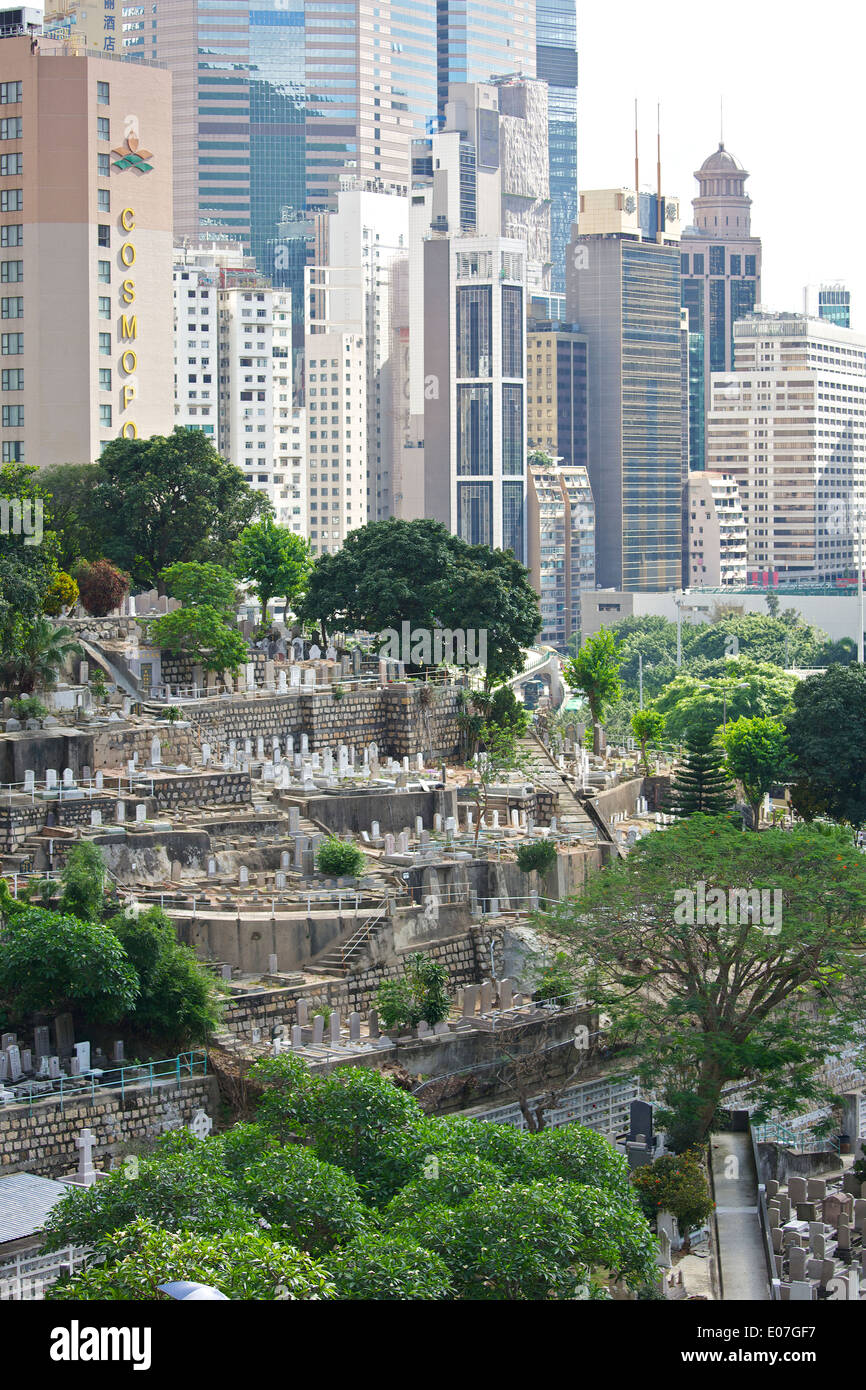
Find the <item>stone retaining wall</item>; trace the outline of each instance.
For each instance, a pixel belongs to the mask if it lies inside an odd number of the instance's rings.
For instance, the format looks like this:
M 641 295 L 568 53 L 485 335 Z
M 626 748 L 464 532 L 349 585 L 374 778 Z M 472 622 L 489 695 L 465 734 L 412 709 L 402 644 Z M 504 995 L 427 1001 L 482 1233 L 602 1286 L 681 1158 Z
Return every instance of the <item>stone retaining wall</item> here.
M 203 1109 L 215 1120 L 218 1114 L 219 1096 L 215 1077 L 197 1076 L 180 1080 L 155 1081 L 152 1094 L 148 1084 L 127 1090 L 125 1095 L 111 1087 L 97 1091 L 93 1101 L 89 1096 L 65 1098 L 62 1109 L 57 1098 L 35 1102 L 31 1113 L 25 1105 L 9 1105 L 0 1109 L 0 1176 L 23 1171 L 57 1179 L 77 1169 L 80 1154 L 74 1142 L 82 1129 L 89 1126 L 95 1137 L 94 1162 L 100 1167 L 108 1155 L 118 1156 L 163 1133 L 188 1124 L 197 1110 Z

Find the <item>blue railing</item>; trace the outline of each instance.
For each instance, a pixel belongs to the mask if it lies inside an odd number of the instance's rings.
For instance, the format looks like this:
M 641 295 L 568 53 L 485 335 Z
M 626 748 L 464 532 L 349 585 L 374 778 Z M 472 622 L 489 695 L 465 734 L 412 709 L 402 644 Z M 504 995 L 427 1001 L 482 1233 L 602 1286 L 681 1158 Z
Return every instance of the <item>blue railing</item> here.
M 157 1086 L 174 1083 L 179 1086 L 181 1081 L 194 1076 L 205 1076 L 207 1072 L 207 1051 L 183 1052 L 172 1058 L 107 1069 L 102 1073 L 91 1072 L 85 1075 L 48 1078 L 15 1084 L 15 1089 L 0 1088 L 0 1115 L 3 1107 L 26 1105 L 31 1115 L 35 1105 L 47 1102 L 59 1102 L 62 1110 L 66 1100 L 96 1099 L 97 1093 L 103 1090 L 119 1090 L 122 1097 L 131 1091 L 138 1093 L 145 1087 L 151 1095 Z

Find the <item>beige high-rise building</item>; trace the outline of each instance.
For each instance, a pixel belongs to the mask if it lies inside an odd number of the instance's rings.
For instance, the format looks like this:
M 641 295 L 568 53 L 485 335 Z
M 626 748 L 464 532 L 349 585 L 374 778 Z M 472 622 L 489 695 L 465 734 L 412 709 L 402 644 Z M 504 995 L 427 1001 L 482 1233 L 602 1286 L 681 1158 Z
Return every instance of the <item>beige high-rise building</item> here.
M 2 461 L 23 460 L 40 466 L 92 462 L 111 439 L 171 432 L 173 425 L 172 235 L 172 167 L 170 75 L 156 66 L 76 55 L 52 40 L 17 37 L 0 39 L 0 368 Z
M 740 587 L 745 585 L 747 564 L 746 528 L 737 483 L 731 476 L 703 470 L 690 473 L 684 490 L 686 554 L 687 562 L 684 583 L 687 588 L 710 587 Z

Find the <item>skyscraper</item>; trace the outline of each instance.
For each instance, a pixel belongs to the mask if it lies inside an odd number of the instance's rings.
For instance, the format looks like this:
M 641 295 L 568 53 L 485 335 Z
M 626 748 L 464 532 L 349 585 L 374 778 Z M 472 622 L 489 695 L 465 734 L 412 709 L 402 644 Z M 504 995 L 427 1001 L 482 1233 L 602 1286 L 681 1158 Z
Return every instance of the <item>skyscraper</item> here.
M 436 0 L 438 89 L 438 108 L 440 117 L 444 116 L 451 85 L 489 81 L 492 76 L 515 74 L 531 77 L 536 76 L 536 0 L 494 0 L 483 5 L 475 0 Z
M 654 196 L 616 189 L 580 193 L 580 227 L 569 248 L 566 278 L 567 318 L 580 324 L 588 349 L 589 474 L 596 510 L 597 581 L 603 586 L 620 590 L 664 590 L 680 587 L 682 563 L 683 405 L 678 201 L 663 197 L 662 230 L 657 241 L 658 202 Z
M 692 424 L 689 466 L 692 471 L 704 468 L 704 431 L 694 428 L 699 411 L 706 417 L 710 396 L 710 373 L 731 370 L 733 366 L 733 324 L 760 303 L 761 241 L 752 235 L 750 217 L 751 200 L 744 190 L 749 174 L 721 142 L 695 173 L 700 191 L 693 201 L 694 225 L 682 229 L 682 305 L 689 310 L 689 332 L 703 337 L 703 406 L 698 402 L 698 378 L 693 374 Z
M 851 294 L 849 288 L 841 280 L 837 282 L 806 286 L 804 293 L 804 310 L 807 316 L 820 318 L 844 328 L 851 328 Z
M 29 37 L 0 38 L 0 277 L 2 321 L 2 462 L 21 461 L 41 465 L 92 462 L 110 439 L 169 433 L 172 427 L 171 219 L 172 151 L 168 73 L 152 65 L 123 63 L 113 56 L 79 57 L 44 37 L 34 51 Z
M 552 264 L 551 287 L 556 292 L 565 293 L 565 256 L 578 209 L 577 160 L 577 104 L 578 66 L 576 0 L 536 0 L 536 75 L 548 83 L 550 194 Z

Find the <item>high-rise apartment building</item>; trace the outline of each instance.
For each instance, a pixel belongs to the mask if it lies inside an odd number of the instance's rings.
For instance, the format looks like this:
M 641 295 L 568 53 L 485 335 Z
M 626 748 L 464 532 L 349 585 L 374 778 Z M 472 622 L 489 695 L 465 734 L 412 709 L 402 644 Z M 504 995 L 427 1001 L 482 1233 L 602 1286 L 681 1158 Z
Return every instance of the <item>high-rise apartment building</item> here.
M 761 241 L 751 233 L 751 199 L 744 189 L 749 174 L 722 143 L 695 172 L 700 191 L 693 201 L 694 225 L 682 229 L 682 304 L 689 312 L 689 331 L 703 343 L 703 407 L 700 403 L 697 374 L 692 372 L 690 470 L 704 468 L 704 429 L 696 429 L 697 416 L 708 409 L 710 374 L 715 371 L 730 371 L 733 367 L 733 324 L 754 309 L 761 299 Z
M 588 468 L 596 512 L 596 563 L 598 583 L 617 590 L 666 590 L 680 586 L 682 565 L 683 410 L 679 211 L 677 199 L 641 194 L 627 188 L 586 192 L 580 195 L 580 230 L 574 233 L 567 262 L 566 299 L 568 321 L 578 323 L 587 340 L 589 441 Z
M 577 219 L 577 104 L 578 70 L 576 0 L 536 0 L 536 76 L 548 83 L 549 132 L 550 210 L 552 261 L 551 283 L 553 291 L 565 293 L 565 258 L 573 226 Z
M 42 32 L 54 38 L 70 42 L 81 48 L 138 59 L 156 60 L 157 5 L 154 0 L 137 4 L 126 0 L 59 0 L 46 0 Z
M 156 66 L 74 55 L 45 37 L 35 49 L 27 37 L 0 38 L 0 294 L 2 374 L 0 433 L 3 461 L 22 460 L 42 466 L 95 460 L 108 440 L 170 432 L 172 427 L 171 228 L 172 148 L 169 74 Z
M 807 316 L 820 318 L 844 328 L 851 328 L 851 290 L 841 281 L 831 283 L 805 286 L 804 295 L 804 311 Z
M 689 474 L 684 491 L 684 532 L 686 540 L 686 564 L 683 587 L 744 587 L 746 582 L 747 564 L 746 526 L 736 481 L 733 477 L 706 470 Z
M 175 374 L 175 424 L 205 432 L 222 455 L 244 471 L 246 482 L 269 497 L 278 523 L 306 535 L 306 446 L 304 410 L 293 406 L 291 372 L 291 306 L 289 292 L 272 288 L 234 243 L 176 249 L 174 271 Z
M 531 582 L 538 595 L 542 622 L 541 640 L 565 652 L 570 638 L 581 631 L 581 591 L 595 587 L 594 505 L 587 472 L 584 467 L 573 467 L 553 460 L 549 462 L 530 462 L 528 469 L 528 565 Z
M 536 76 L 536 0 L 497 0 L 484 4 L 471 0 L 436 0 L 438 89 L 438 107 L 440 117 L 444 116 L 446 103 L 450 100 L 450 89 L 454 84 L 483 83 L 500 74 L 521 74 L 527 77 Z
M 366 361 L 366 418 L 367 422 L 366 477 L 369 520 L 383 519 L 394 514 L 393 487 L 397 364 L 394 360 L 395 299 L 397 267 L 408 260 L 408 202 L 403 186 L 388 187 L 379 181 L 362 181 L 343 175 L 336 211 L 324 216 L 323 248 L 327 253 L 327 264 L 315 267 L 309 279 L 322 292 L 311 295 L 310 330 L 350 333 L 364 342 Z M 358 406 L 350 394 L 348 398 L 353 410 Z
M 571 465 L 586 467 L 588 459 L 587 362 L 587 339 L 576 324 L 530 319 L 528 324 L 526 384 L 527 398 L 527 444 L 530 451 L 540 450 Z
M 314 328 L 307 336 L 305 347 L 307 388 L 308 458 L 307 508 L 311 549 L 314 556 L 339 551 L 348 533 L 367 522 L 367 357 L 363 335 L 341 332 L 316 332 Z
M 735 372 L 714 374 L 707 433 L 707 464 L 711 470 L 731 476 L 737 484 L 746 526 L 748 571 L 777 571 L 780 575 L 831 580 L 851 574 L 856 565 L 856 529 L 866 504 L 866 338 L 828 322 L 795 314 L 757 313 L 735 325 Z

